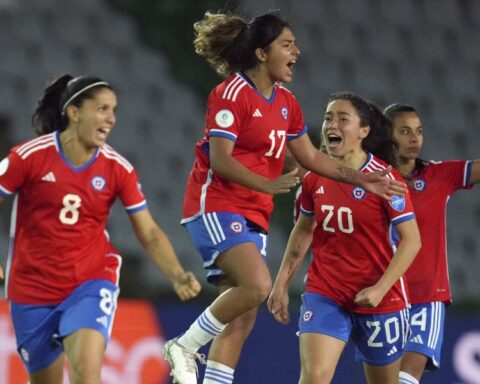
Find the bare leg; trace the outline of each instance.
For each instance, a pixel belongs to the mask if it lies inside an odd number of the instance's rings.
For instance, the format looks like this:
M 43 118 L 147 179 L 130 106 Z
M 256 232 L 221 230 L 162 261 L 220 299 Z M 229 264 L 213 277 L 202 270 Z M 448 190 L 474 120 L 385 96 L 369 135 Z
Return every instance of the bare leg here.
M 29 380 L 30 384 L 63 384 L 63 370 L 64 366 L 65 354 L 63 353 L 49 366 L 39 371 L 29 374 Z
M 64 339 L 64 346 L 70 368 L 69 372 L 71 384 L 101 384 L 101 368 L 104 356 L 106 345 L 103 335 L 99 332 L 93 329 L 84 328 L 75 332 Z
M 342 352 L 346 344 L 344 341 L 326 335 L 313 333 L 302 333 L 300 338 L 301 375 L 299 384 L 329 384 L 332 380 L 339 360 Z

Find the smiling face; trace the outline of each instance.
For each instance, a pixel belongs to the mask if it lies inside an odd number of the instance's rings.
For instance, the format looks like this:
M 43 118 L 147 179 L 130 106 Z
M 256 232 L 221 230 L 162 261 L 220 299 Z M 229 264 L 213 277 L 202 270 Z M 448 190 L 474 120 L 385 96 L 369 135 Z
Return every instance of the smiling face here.
M 392 120 L 393 126 L 393 135 L 399 146 L 399 155 L 400 161 L 405 162 L 410 160 L 414 160 L 419 156 L 423 143 L 423 127 L 420 118 L 416 112 L 404 112 L 399 114 Z
M 69 119 L 69 125 L 67 129 L 75 130 L 77 138 L 82 146 L 88 150 L 95 149 L 104 145 L 108 136 L 116 121 L 115 115 L 117 104 L 117 99 L 115 93 L 111 90 L 107 88 L 100 88 L 94 94 L 93 98 L 85 99 L 79 107 L 73 105 L 67 106 L 67 112 Z
M 324 118 L 322 129 L 323 141 L 329 154 L 335 157 L 340 158 L 356 157 L 364 154 L 361 144 L 364 138 L 367 137 L 370 129 L 369 126 L 363 127 L 360 126 L 360 118 L 355 108 L 350 101 L 339 99 L 330 102 L 327 107 Z
M 272 83 L 277 81 L 287 83 L 292 81 L 293 75 L 293 67 L 300 55 L 300 50 L 296 44 L 295 37 L 290 28 L 285 27 L 280 35 L 265 49 L 257 49 L 257 56 L 261 64 L 265 65 L 267 71 Z

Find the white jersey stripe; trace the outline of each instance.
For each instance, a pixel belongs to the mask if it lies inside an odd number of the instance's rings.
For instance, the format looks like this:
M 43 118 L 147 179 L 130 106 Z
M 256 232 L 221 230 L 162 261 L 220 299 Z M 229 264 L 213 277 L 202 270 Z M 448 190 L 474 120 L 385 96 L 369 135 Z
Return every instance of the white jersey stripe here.
M 231 82 L 227 88 L 224 93 L 224 99 L 232 99 L 232 96 L 235 91 L 236 88 L 244 81 L 241 77 L 237 75 L 238 77 Z M 228 88 L 228 92 L 227 90 Z
M 36 146 L 36 145 L 45 143 L 46 142 L 54 140 L 54 133 L 46 135 L 44 135 L 29 141 L 17 149 L 17 153 L 20 155 L 27 151 L 32 147 Z
M 235 78 L 229 83 L 225 89 L 223 95 L 222 93 L 222 97 L 223 99 L 227 98 L 227 95 L 230 89 L 235 83 L 238 79 L 239 75 L 237 74 Z
M 235 102 L 238 95 L 240 91 L 243 87 L 247 85 L 247 83 L 245 82 L 238 87 L 237 88 L 233 96 L 232 102 L 233 101 Z
M 146 200 L 144 200 L 139 203 L 129 206 L 125 207 L 126 210 L 131 210 L 139 207 L 143 205 L 146 205 Z
M 33 153 L 38 151 L 52 146 L 56 146 L 56 143 L 53 141 L 49 141 L 44 144 L 35 146 L 33 147 L 29 150 L 25 152 L 24 153 L 21 157 L 24 160 Z
M 209 169 L 207 174 L 207 178 L 205 182 L 202 186 L 201 188 L 200 205 L 200 213 L 204 214 L 205 210 L 206 198 L 208 186 L 212 183 L 213 170 Z
M 10 223 L 9 240 L 7 258 L 5 272 L 5 296 L 8 300 L 8 293 L 9 279 L 12 262 L 13 262 L 14 246 L 16 231 L 15 233 L 16 227 L 17 216 L 18 202 L 18 194 L 16 194 L 13 202 Z
M 112 154 L 106 151 L 102 148 L 101 151 L 102 154 L 108 159 L 114 160 L 115 161 L 126 169 L 127 172 L 130 173 L 133 171 L 133 167 L 126 161 L 120 157 L 114 154 Z

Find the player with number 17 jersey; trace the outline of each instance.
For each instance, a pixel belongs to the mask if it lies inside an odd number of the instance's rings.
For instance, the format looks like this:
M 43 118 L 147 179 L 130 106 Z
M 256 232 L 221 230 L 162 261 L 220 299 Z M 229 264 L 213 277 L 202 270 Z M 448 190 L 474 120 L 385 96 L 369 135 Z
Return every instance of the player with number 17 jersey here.
M 250 189 L 228 180 L 210 170 L 209 153 L 209 137 L 221 137 L 234 141 L 233 157 L 251 171 L 271 179 L 279 177 L 282 172 L 287 141 L 297 138 L 306 133 L 303 115 L 295 98 L 289 91 L 279 84 L 275 84 L 271 97 L 268 99 L 259 92 L 251 81 L 241 73 L 236 73 L 217 86 L 210 94 L 206 119 L 205 137 L 198 142 L 195 149 L 196 159 L 188 180 L 183 209 L 182 223 L 188 223 L 204 213 L 225 211 L 239 214 L 268 231 L 270 216 L 273 209 L 273 199 L 271 195 Z
M 404 309 L 408 303 L 406 285 L 402 279 L 392 286 L 378 306 L 374 308 L 362 307 L 354 302 L 356 294 L 363 289 L 376 284 L 387 268 L 394 254 L 393 227 L 401 223 L 415 218 L 412 204 L 408 193 L 403 197 L 395 196 L 389 201 L 382 199 L 367 192 L 362 188 L 340 183 L 308 172 L 302 183 L 301 213 L 308 216 L 314 215 L 317 223 L 313 236 L 312 249 L 313 258 L 308 272 L 306 291 L 320 294 L 333 299 L 343 308 L 356 313 L 389 313 Z M 385 169 L 386 163 L 369 153 L 368 158 L 360 171 L 367 173 Z M 389 176 L 402 181 L 401 175 L 393 168 Z
M 94 279 L 106 279 L 117 285 L 121 259 L 109 242 L 106 224 L 110 209 L 118 195 L 130 215 L 148 207 L 141 191 L 134 168 L 128 161 L 108 145 L 99 148 L 90 161 L 79 167 L 73 166 L 63 153 L 58 130 L 14 147 L 0 165 L 0 196 L 5 197 L 16 194 L 13 207 L 6 281 L 7 294 L 9 299 L 21 304 L 52 304 L 61 302 L 77 287 L 83 282 Z M 87 261 L 83 255 L 90 255 Z

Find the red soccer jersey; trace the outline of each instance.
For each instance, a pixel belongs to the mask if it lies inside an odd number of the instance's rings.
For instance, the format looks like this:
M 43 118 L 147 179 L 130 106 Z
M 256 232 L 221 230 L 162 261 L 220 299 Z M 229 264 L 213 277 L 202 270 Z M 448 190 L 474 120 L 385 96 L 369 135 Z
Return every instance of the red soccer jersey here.
M 98 149 L 96 155 L 86 164 L 80 167 L 74 167 L 63 154 L 58 132 L 42 136 L 14 148 L 0 164 L 0 196 L 5 197 L 16 194 L 13 206 L 6 280 L 8 298 L 20 303 L 31 304 L 52 304 L 60 302 L 72 292 L 77 286 L 90 279 L 108 279 L 117 285 L 121 260 L 116 251 L 109 243 L 106 224 L 110 209 L 118 195 L 129 214 L 146 208 L 146 202 L 138 184 L 136 172 L 128 161 L 107 145 Z
M 411 302 L 415 304 L 438 301 L 450 303 L 451 295 L 449 284 L 446 245 L 446 213 L 447 203 L 451 195 L 459 189 L 471 188 L 470 182 L 471 170 L 471 161 L 447 161 L 445 162 L 430 162 L 422 171 L 413 173 L 409 181 L 409 189 L 411 193 L 411 198 L 415 208 L 416 216 L 422 239 L 422 247 L 406 274 L 410 295 Z
M 394 252 L 394 248 L 392 236 L 393 226 L 415 217 L 409 194 L 387 201 L 367 192 L 362 188 L 349 185 L 308 173 L 303 180 L 301 200 L 301 210 L 303 215 L 314 215 L 317 225 L 313 233 L 312 250 L 313 258 L 308 274 L 306 291 L 319 293 L 331 298 L 348 310 L 358 313 L 389 313 L 405 308 L 407 301 L 405 287 L 401 278 L 389 291 L 377 308 L 363 308 L 354 303 L 355 296 L 360 290 L 373 285 L 380 279 L 389 264 Z M 383 161 L 369 154 L 368 160 L 360 171 L 367 173 L 385 169 L 386 165 Z M 404 180 L 395 169 L 389 176 L 397 180 Z
M 232 155 L 235 159 L 254 172 L 273 180 L 282 174 L 286 142 L 300 136 L 306 132 L 302 112 L 294 96 L 282 86 L 276 85 L 270 99 L 265 98 L 244 75 L 237 73 L 217 86 L 209 95 L 205 135 L 196 145 L 195 151 L 196 157 L 187 185 L 183 208 L 183 223 L 190 221 L 202 213 L 226 211 L 240 214 L 268 231 L 270 217 L 273 207 L 273 199 L 271 195 L 250 189 L 225 179 L 211 170 L 209 159 L 209 137 L 226 138 L 235 142 Z

